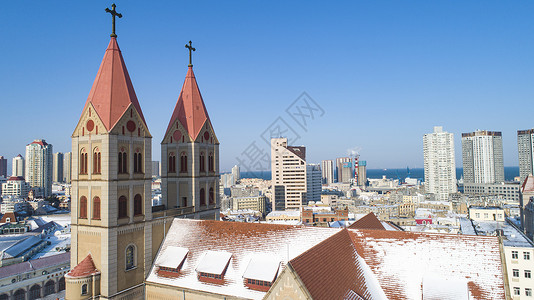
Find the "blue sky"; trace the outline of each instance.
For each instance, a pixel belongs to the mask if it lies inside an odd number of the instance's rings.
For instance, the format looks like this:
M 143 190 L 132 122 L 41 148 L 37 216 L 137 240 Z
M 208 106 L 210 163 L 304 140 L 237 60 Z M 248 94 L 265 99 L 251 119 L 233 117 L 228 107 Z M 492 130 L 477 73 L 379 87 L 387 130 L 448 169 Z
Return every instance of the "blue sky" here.
M 534 1 L 350 1 L 338 2 L 308 1 L 299 3 L 287 1 L 117 1 L 117 10 L 125 16 L 117 22 L 118 41 L 153 138 L 153 160 L 159 160 L 160 143 L 185 77 L 188 59 L 184 44 L 191 39 L 197 49 L 193 58 L 195 73 L 217 135 L 221 143 L 221 171 L 229 170 L 246 148 L 255 141 L 268 151 L 260 136 L 278 117 L 282 117 L 300 137 L 296 143 L 307 146 L 308 161 L 313 162 L 347 155 L 347 149 L 358 147 L 369 168 L 423 167 L 422 136 L 438 125 L 455 134 L 457 165 L 461 166 L 460 133 L 483 129 L 503 132 L 505 166 L 517 165 L 517 129 L 533 128 L 532 112 L 534 108 L 534 18 Z M 0 153 L 9 159 L 24 151 L 26 144 L 37 138 L 44 138 L 54 145 L 54 151 L 70 152 L 70 136 L 77 122 L 109 40 L 111 17 L 103 11 L 112 4 L 106 1 L 11 1 L 4 3 L 0 15 L 0 117 Z M 308 122 L 304 130 L 284 112 L 305 91 L 325 111 Z

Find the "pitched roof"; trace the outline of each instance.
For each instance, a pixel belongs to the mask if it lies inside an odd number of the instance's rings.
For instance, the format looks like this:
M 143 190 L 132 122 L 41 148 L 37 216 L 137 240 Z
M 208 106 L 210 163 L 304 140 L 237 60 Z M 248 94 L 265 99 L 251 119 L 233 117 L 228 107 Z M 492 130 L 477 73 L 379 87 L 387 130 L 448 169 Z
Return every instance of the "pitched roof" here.
M 177 119 L 178 119 L 187 131 L 190 137 L 194 140 L 196 139 L 206 121 L 209 121 L 209 116 L 199 89 L 193 70 L 192 66 L 189 66 L 184 83 L 176 104 L 167 129 L 167 133 L 169 131 Z
M 339 232 L 290 261 L 289 263 L 298 275 L 313 299 L 343 299 L 348 294 L 356 294 L 364 299 L 384 299 L 385 295 L 373 276 L 366 272 L 365 262 L 358 255 L 347 230 L 346 229 Z
M 60 253 L 62 254 L 53 255 L 37 259 L 19 263 L 3 267 L 0 267 L 0 278 L 4 278 L 18 274 L 24 273 L 62 264 L 67 264 L 70 260 L 70 252 Z
M 130 105 L 133 105 L 146 125 L 144 117 L 137 98 L 121 53 L 116 38 L 112 37 L 108 46 L 92 87 L 85 105 L 84 110 L 91 103 L 108 131 L 110 131 L 125 112 Z
M 529 192 L 533 192 L 534 190 L 534 176 L 531 174 L 525 178 L 525 179 L 521 187 L 521 191 L 522 193 Z M 529 200 L 527 199 L 526 199 L 527 201 Z
M 349 226 L 348 228 L 353 229 L 369 229 L 382 230 L 386 230 L 385 228 L 380 221 L 376 216 L 374 213 L 371 212 L 366 215 Z
M 460 289 L 468 289 L 473 299 L 505 299 L 504 282 L 501 263 L 498 237 L 489 237 L 447 234 L 418 233 L 399 231 L 349 229 L 348 231 L 358 253 L 365 261 L 375 275 L 390 300 L 401 299 L 421 299 L 421 283 L 424 290 L 439 291 L 442 295 L 441 299 L 453 299 Z M 447 280 L 455 283 L 455 290 L 443 290 L 439 285 L 444 286 Z M 439 277 L 438 285 L 434 284 Z
M 85 258 L 68 273 L 67 276 L 74 277 L 85 277 L 91 275 L 100 273 L 99 271 L 94 264 L 94 263 L 90 254 Z
M 0 223 L 7 223 L 7 220 L 9 217 L 10 221 L 8 222 L 12 223 L 16 223 L 18 221 L 17 218 L 17 213 L 15 212 L 6 212 L 2 217 L 0 220 Z

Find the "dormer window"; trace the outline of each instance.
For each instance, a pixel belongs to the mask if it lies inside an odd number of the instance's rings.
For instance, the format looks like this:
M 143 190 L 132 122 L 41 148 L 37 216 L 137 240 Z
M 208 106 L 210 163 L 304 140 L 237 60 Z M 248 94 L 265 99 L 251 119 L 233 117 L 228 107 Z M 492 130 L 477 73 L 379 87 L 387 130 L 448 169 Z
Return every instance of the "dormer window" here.
M 256 255 L 251 258 L 243 275 L 244 283 L 249 289 L 267 292 L 268 291 L 276 279 L 279 271 L 280 265 L 280 261 L 270 256 L 266 255 Z
M 174 277 L 178 276 L 182 268 L 188 254 L 189 250 L 186 248 L 172 246 L 168 246 L 164 251 L 156 263 L 156 265 L 158 268 L 158 275 L 166 277 Z
M 231 260 L 232 254 L 228 252 L 222 251 L 210 251 L 205 252 L 201 258 L 199 263 L 196 268 L 198 280 L 206 282 L 215 283 L 224 283 L 224 276 Z

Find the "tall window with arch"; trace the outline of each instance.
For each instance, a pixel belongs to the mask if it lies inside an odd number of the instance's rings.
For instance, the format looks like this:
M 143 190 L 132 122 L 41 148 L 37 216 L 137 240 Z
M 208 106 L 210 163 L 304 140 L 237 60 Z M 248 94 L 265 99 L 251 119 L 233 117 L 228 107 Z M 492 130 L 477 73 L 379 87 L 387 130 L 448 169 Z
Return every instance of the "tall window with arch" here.
M 83 219 L 87 219 L 87 199 L 85 196 L 81 196 L 80 198 L 79 207 L 79 218 Z
M 204 152 L 200 152 L 199 161 L 200 172 L 205 172 L 205 156 Z
M 101 210 L 100 205 L 101 207 L 101 202 L 99 197 L 97 196 L 93 198 L 93 210 L 92 219 L 96 220 L 100 220 L 101 218 L 100 214 Z
M 122 147 L 119 152 L 118 155 L 118 173 L 123 174 L 123 173 L 127 173 L 127 169 L 128 161 L 126 149 L 123 147 Z
M 126 197 L 125 196 L 121 196 L 119 197 L 118 206 L 118 218 L 127 218 L 128 216 L 128 202 Z
M 206 206 L 205 191 L 204 187 L 203 189 L 202 187 L 200 190 L 200 206 Z
M 101 174 L 101 153 L 98 147 L 95 147 L 93 153 L 93 174 Z
M 208 156 L 208 168 L 210 172 L 214 172 L 214 157 L 212 152 L 210 152 Z
M 125 257 L 126 269 L 127 270 L 129 270 L 135 268 L 135 260 L 136 250 L 134 245 L 129 245 L 126 249 Z
M 209 204 L 212 205 L 215 203 L 215 196 L 213 187 L 210 187 L 209 192 Z
M 88 284 L 83 284 L 81 287 L 81 295 L 87 295 L 88 293 Z
M 79 170 L 80 170 L 79 174 L 87 174 L 88 170 L 88 161 L 87 152 L 85 148 L 82 148 L 80 152 L 80 156 L 79 163 L 80 163 Z
M 183 173 L 187 173 L 187 156 L 185 152 L 182 152 L 180 155 L 180 172 Z
M 168 173 L 176 173 L 176 157 L 174 153 L 175 152 L 170 152 L 168 158 Z
M 142 157 L 141 150 L 137 148 L 134 154 L 134 173 L 142 173 Z
M 134 197 L 134 214 L 135 216 L 144 214 L 143 213 L 143 208 L 142 204 L 143 204 L 142 200 L 142 196 L 140 194 L 136 194 Z

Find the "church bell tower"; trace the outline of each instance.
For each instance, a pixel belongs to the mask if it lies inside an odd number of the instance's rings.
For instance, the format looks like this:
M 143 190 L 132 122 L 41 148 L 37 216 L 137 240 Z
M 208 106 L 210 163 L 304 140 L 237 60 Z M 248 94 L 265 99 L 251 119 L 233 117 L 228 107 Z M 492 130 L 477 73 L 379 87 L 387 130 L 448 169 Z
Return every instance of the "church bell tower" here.
M 102 299 L 112 299 L 117 298 L 142 299 L 144 279 L 152 264 L 153 255 L 159 245 L 154 250 L 152 245 L 151 172 L 151 135 L 149 131 L 118 45 L 115 30 L 115 17 L 122 17 L 113 7 L 105 10 L 112 14 L 113 28 L 110 41 L 77 125 L 72 135 L 72 182 L 71 209 L 72 227 L 71 270 L 66 277 L 66 299 L 87 299 L 98 296 Z

